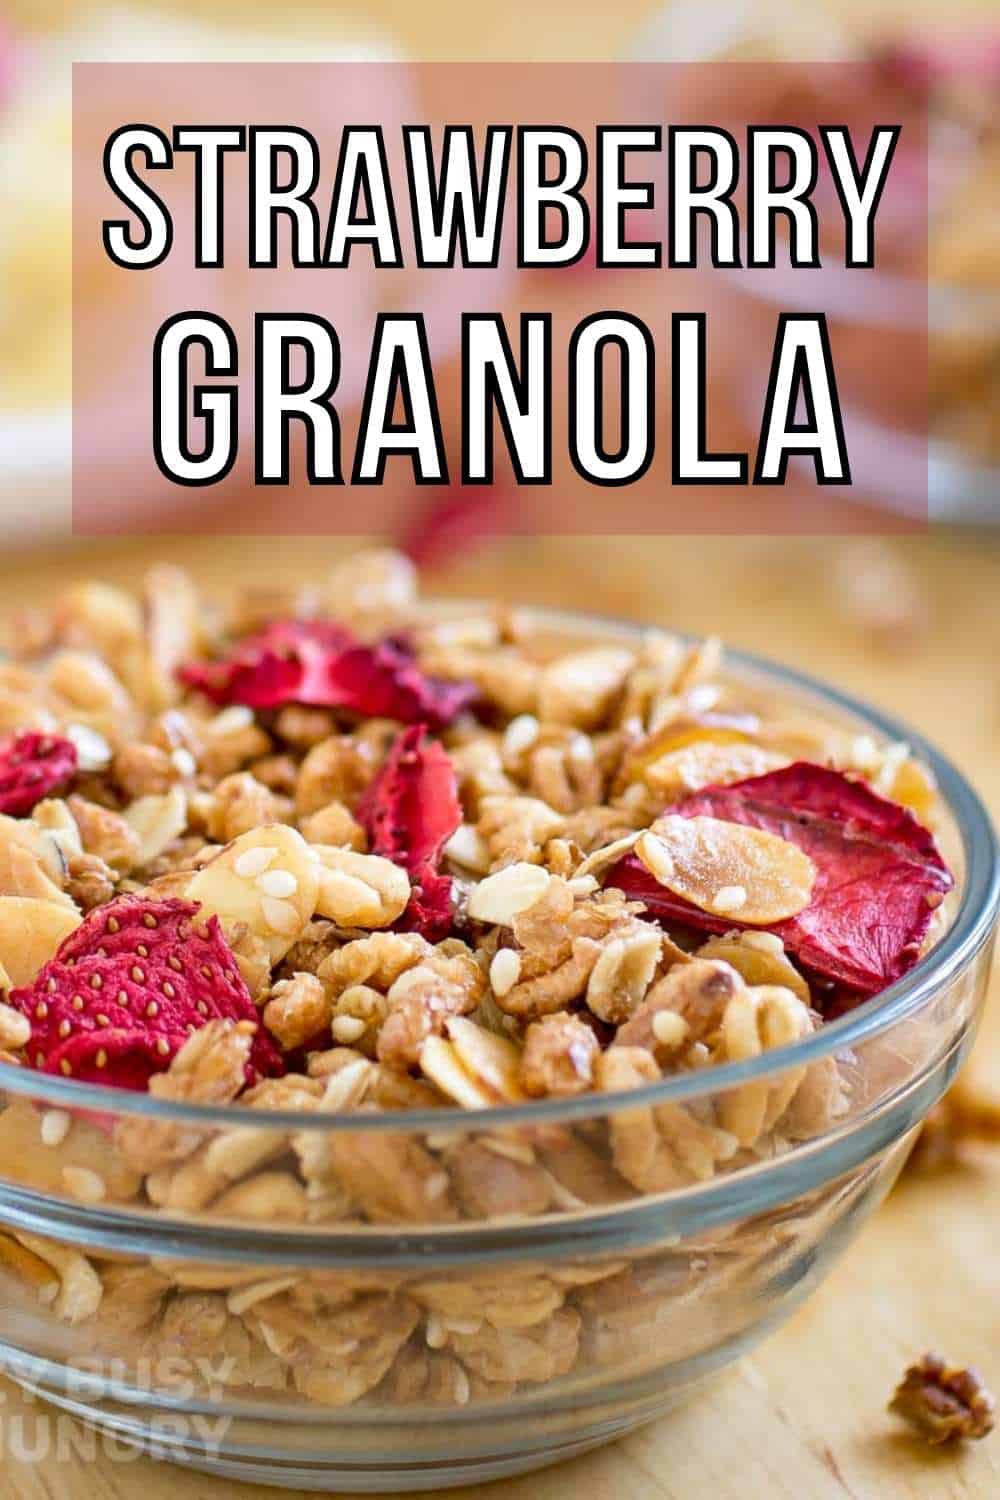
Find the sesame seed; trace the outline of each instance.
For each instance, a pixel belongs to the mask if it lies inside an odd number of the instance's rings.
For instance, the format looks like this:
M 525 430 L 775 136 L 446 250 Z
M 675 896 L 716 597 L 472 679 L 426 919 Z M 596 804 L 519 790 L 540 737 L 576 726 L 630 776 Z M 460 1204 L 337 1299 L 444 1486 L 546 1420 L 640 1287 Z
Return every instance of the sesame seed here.
M 99 975 L 95 974 L 91 976 L 90 981 L 89 981 L 92 988 L 99 991 L 103 986 L 103 978 Z
M 164 995 L 169 998 L 173 998 L 176 993 L 174 986 L 170 982 L 165 980 L 163 983 L 162 988 Z
M 131 970 L 131 977 L 135 982 L 140 984 L 145 982 L 145 972 L 138 966 L 134 966 Z
M 138 955 L 143 958 L 149 958 L 149 950 L 147 946 L 143 944 L 138 944 L 136 950 Z
M 56 1147 L 64 1141 L 70 1129 L 72 1121 L 70 1114 L 65 1111 L 53 1108 L 45 1110 L 41 1118 L 40 1135 L 43 1144 L 49 1147 Z
M 179 958 L 172 954 L 168 956 L 168 965 L 177 972 L 182 972 L 182 964 Z
M 143 922 L 146 927 L 153 929 L 157 927 L 157 920 L 153 914 L 146 912 L 143 917 Z
M 120 930 L 120 921 L 114 916 L 108 918 L 106 930 L 110 933 L 118 933 Z
M 278 850 L 272 846 L 257 846 L 245 850 L 235 859 L 233 867 L 235 873 L 243 879 L 254 879 L 264 873 L 277 856 Z
M 261 901 L 261 913 L 268 928 L 275 932 L 288 935 L 298 931 L 300 926 L 300 919 L 297 910 L 287 902 L 265 895 Z
M 254 885 L 265 895 L 276 898 L 285 898 L 293 896 L 298 889 L 298 882 L 295 876 L 289 871 L 278 869 L 266 871 L 257 877 Z
M 155 1018 L 159 1013 L 159 1007 L 156 1001 L 150 1001 L 146 1008 L 145 1013 L 148 1018 Z
M 71 1002 L 72 1008 L 78 1011 L 83 1011 L 85 1007 L 85 1003 L 83 997 L 80 995 L 73 995 Z
M 98 1013 L 95 1017 L 96 1022 L 99 1027 L 106 1027 L 110 1025 L 110 1019 L 105 1013 Z
M 60 1038 L 64 1038 L 68 1037 L 72 1029 L 69 1021 L 65 1019 L 59 1023 L 58 1030 L 58 1034 Z

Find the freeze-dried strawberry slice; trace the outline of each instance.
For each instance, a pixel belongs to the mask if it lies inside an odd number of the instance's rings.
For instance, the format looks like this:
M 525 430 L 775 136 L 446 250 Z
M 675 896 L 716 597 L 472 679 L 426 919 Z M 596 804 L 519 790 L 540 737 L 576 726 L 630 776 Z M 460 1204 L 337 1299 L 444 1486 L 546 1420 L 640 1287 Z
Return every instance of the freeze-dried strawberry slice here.
M 387 857 L 407 869 L 411 875 L 426 864 L 436 865 L 444 844 L 463 821 L 454 767 L 443 745 L 428 738 L 426 724 L 416 724 L 397 735 L 382 768 L 366 790 L 357 809 L 357 817 L 368 833 L 371 852 Z
M 189 1034 L 213 1019 L 258 1021 L 258 1013 L 216 917 L 199 925 L 197 904 L 175 899 L 154 902 L 127 895 L 92 911 L 30 985 L 11 992 L 10 1001 L 31 1021 L 32 1035 L 26 1051 L 31 1064 L 46 1071 L 78 1076 L 76 1063 L 86 1063 L 87 1075 L 121 1087 L 143 1087 L 151 1074 L 164 1069 Z M 255 1037 L 250 1059 L 252 1077 L 283 1072 L 282 1058 L 263 1029 Z
M 415 874 L 410 900 L 404 913 L 394 926 L 400 931 L 418 932 L 431 943 L 441 942 L 451 933 L 454 922 L 453 883 L 450 877 L 436 873 L 427 865 Z
M 406 640 L 389 637 L 371 646 L 357 642 L 346 629 L 328 622 L 277 622 L 239 644 L 228 658 L 215 663 L 191 663 L 181 669 L 181 680 L 221 704 L 240 704 L 262 711 L 293 702 L 320 707 L 340 708 L 363 717 L 386 717 L 406 723 L 421 721 L 438 728 L 450 722 L 478 696 L 474 685 L 429 677 L 421 671 Z
M 436 873 L 443 846 L 463 820 L 454 767 L 443 746 L 428 738 L 425 724 L 415 724 L 398 735 L 379 774 L 368 787 L 355 813 L 368 835 L 370 852 L 386 857 L 406 869 L 414 886 L 410 902 L 398 925 L 404 930 L 417 930 L 434 942 L 446 936 L 452 925 L 451 879 Z
M 803 762 L 731 785 L 706 788 L 665 810 L 686 817 L 707 816 L 768 831 L 797 846 L 812 860 L 816 873 L 810 902 L 798 915 L 764 929 L 776 933 L 805 969 L 867 997 L 899 979 L 916 962 L 934 910 L 954 883 L 931 834 L 906 809 L 877 795 L 864 783 L 824 767 Z M 643 902 L 652 916 L 704 931 L 721 932 L 739 924 L 739 916 L 714 916 L 672 894 L 631 854 L 607 871 L 604 882 Z
M 15 816 L 24 816 L 31 812 L 37 803 L 71 778 L 76 771 L 78 758 L 75 746 L 67 739 L 35 732 L 26 732 L 0 742 L 0 813 Z
M 45 1071 L 71 1077 L 78 1081 L 101 1084 L 138 1091 L 147 1089 L 151 1077 L 165 1069 L 187 1039 L 187 1033 L 158 1036 L 151 1047 L 149 1032 L 136 1029 L 105 1028 L 95 1032 L 76 1033 L 50 1052 Z M 98 1123 L 108 1118 L 109 1127 L 114 1122 L 107 1117 L 90 1115 Z

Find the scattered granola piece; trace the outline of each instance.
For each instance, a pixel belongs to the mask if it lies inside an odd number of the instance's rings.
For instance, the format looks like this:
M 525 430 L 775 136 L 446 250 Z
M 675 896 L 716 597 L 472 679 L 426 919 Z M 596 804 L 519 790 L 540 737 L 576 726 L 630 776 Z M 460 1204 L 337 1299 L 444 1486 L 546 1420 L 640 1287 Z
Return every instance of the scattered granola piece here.
M 980 1439 L 992 1432 L 995 1419 L 995 1400 L 975 1369 L 952 1366 L 936 1353 L 927 1353 L 907 1369 L 889 1404 L 889 1409 L 900 1416 L 932 1446 L 963 1438 Z

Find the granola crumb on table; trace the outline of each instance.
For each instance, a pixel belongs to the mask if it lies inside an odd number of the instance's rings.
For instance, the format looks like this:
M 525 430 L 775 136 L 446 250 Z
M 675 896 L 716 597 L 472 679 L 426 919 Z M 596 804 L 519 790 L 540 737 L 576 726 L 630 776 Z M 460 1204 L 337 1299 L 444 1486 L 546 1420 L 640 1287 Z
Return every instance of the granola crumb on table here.
M 889 1404 L 889 1410 L 900 1416 L 929 1444 L 936 1445 L 963 1438 L 980 1439 L 992 1432 L 995 1420 L 995 1399 L 976 1370 L 949 1365 L 940 1355 L 928 1352 L 907 1369 Z
M 726 682 L 717 642 L 692 647 L 658 631 L 624 644 L 555 636 L 520 613 L 484 607 L 456 617 L 421 609 L 407 561 L 383 550 L 343 562 L 325 589 L 249 595 L 216 617 L 176 569 L 153 569 L 140 600 L 103 585 L 79 585 L 17 645 L 0 687 L 0 1051 L 6 1064 L 141 1091 L 160 1103 L 236 1105 L 247 1123 L 223 1127 L 143 1113 L 87 1114 L 8 1099 L 0 1128 L 0 1172 L 10 1180 L 82 1202 L 255 1225 L 453 1225 L 567 1213 L 697 1184 L 770 1158 L 824 1132 L 851 1110 L 856 1061 L 827 1057 L 690 1101 L 623 1103 L 628 1091 L 793 1046 L 917 961 L 951 881 L 926 823 L 934 789 L 904 747 L 875 747 L 824 724 L 811 727 L 812 764 L 802 763 L 803 732 Z M 235 1386 L 299 1394 L 335 1406 L 362 1399 L 460 1405 L 566 1375 L 581 1361 L 637 1360 L 631 1328 L 681 1314 L 694 1283 L 715 1295 L 774 1251 L 780 1234 L 764 1214 L 740 1241 L 553 1266 L 521 1265 L 450 1277 L 292 1269 L 288 1274 L 201 1262 L 93 1257 L 17 1231 L 0 1234 L 0 1267 L 59 1320 L 93 1325 L 97 1344 L 150 1353 L 225 1351 Z M 595 1112 L 579 1124 L 456 1125 L 454 1111 L 592 1097 Z M 919 1399 L 961 1407 L 967 1432 L 987 1421 L 984 1398 L 956 1374 L 925 1365 Z M 310 1130 L 315 1120 L 344 1113 L 392 1117 L 399 1129 Z M 876 954 L 868 941 L 875 880 L 885 876 L 894 892 Z M 837 887 L 851 880 L 861 894 L 851 917 L 830 921 Z M 442 1128 L 406 1129 L 413 1110 L 442 1113 Z M 295 1127 L 260 1123 L 271 1110 L 298 1115 Z

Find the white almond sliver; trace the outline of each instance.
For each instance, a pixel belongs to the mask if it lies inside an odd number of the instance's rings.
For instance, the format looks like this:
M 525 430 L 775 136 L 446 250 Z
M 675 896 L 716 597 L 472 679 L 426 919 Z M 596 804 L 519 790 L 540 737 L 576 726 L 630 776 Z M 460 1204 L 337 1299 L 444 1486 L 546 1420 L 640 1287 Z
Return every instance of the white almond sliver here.
M 547 890 L 551 877 L 548 872 L 539 866 L 518 861 L 480 881 L 470 895 L 467 907 L 468 915 L 477 921 L 508 926 L 515 917 L 535 904 Z
M 517 951 L 510 948 L 500 948 L 491 962 L 489 973 L 490 982 L 495 995 L 501 998 L 509 992 L 519 980 L 521 965 L 521 960 Z
M 187 827 L 188 813 L 187 795 L 181 787 L 175 786 L 164 794 L 141 797 L 129 805 L 124 814 L 126 820 L 139 839 L 140 848 L 137 863 L 140 868 L 157 858 L 172 843 L 182 835 Z
M 452 1016 L 446 1023 L 448 1036 L 461 1064 L 477 1083 L 493 1095 L 492 1103 L 519 1102 L 526 1097 L 519 1081 L 520 1063 L 520 1050 L 513 1042 L 492 1032 L 464 1017 Z
M 462 823 L 445 843 L 442 852 L 445 858 L 467 870 L 484 875 L 488 872 L 490 864 L 490 856 L 487 844 L 473 824 Z
M 496 1098 L 472 1077 L 463 1066 L 453 1045 L 441 1037 L 432 1035 L 425 1040 L 420 1051 L 420 1067 L 424 1077 L 435 1084 L 445 1096 L 464 1108 L 475 1109 L 489 1108 L 497 1103 Z
M 635 851 L 642 864 L 662 886 L 702 910 L 721 917 L 736 915 L 741 925 L 768 925 L 794 917 L 810 903 L 816 872 L 813 862 L 795 845 L 770 832 L 705 816 L 687 818 L 671 813 L 659 819 L 636 843 Z

